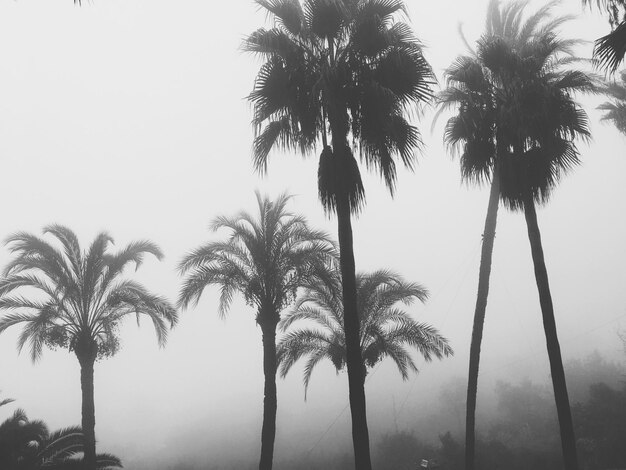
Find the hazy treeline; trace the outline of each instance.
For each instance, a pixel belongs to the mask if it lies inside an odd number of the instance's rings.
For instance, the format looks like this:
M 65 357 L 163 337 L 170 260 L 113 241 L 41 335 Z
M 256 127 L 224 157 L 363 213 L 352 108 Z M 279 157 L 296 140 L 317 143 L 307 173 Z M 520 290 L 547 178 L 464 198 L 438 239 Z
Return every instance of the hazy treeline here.
M 552 470 L 561 467 L 558 423 L 549 380 L 525 379 L 499 380 L 483 394 L 488 397 L 479 408 L 480 422 L 486 424 L 478 427 L 477 464 L 481 470 L 509 469 L 514 470 Z M 577 437 L 578 450 L 583 468 L 590 470 L 626 467 L 626 366 L 626 361 L 608 359 L 595 351 L 586 357 L 571 359 L 565 363 L 568 384 L 571 389 L 572 411 Z M 416 470 L 420 461 L 426 459 L 439 465 L 441 470 L 463 470 L 463 439 L 464 423 L 462 419 L 464 408 L 465 380 L 458 377 L 449 380 L 435 397 L 425 397 L 425 400 L 437 400 L 437 406 L 426 406 L 432 414 L 424 414 L 403 428 L 390 430 L 372 443 L 372 458 L 375 468 L 382 470 Z M 274 468 L 278 470 L 348 470 L 355 466 L 349 451 L 325 454 L 317 448 L 306 453 L 275 460 Z M 196 463 L 192 459 L 158 468 L 165 470 L 219 470 L 252 469 L 256 467 L 255 460 L 234 462 Z

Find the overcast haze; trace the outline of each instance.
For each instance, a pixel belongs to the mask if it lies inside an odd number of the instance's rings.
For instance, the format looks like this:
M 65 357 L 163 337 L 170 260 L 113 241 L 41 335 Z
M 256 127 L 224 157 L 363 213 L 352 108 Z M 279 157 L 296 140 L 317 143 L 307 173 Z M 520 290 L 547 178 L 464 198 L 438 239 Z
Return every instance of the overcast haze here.
M 317 199 L 317 158 L 273 153 L 266 177 L 255 174 L 251 165 L 252 111 L 245 98 L 251 89 L 260 60 L 240 51 L 241 39 L 267 21 L 251 0 L 94 0 L 77 7 L 69 0 L 0 0 L 0 162 L 1 239 L 18 230 L 37 232 L 52 221 L 71 227 L 85 245 L 101 230 L 109 231 L 119 246 L 136 239 L 151 239 L 165 251 L 165 261 L 148 260 L 136 274 L 149 288 L 175 300 L 180 281 L 174 268 L 183 254 L 211 237 L 207 224 L 216 216 L 255 209 L 255 188 L 274 196 L 284 191 L 295 194 L 291 207 L 336 238 L 336 220 L 325 216 Z M 260 440 L 263 384 L 261 334 L 254 321 L 255 312 L 241 300 L 235 301 L 225 322 L 217 317 L 217 291 L 208 288 L 198 306 L 182 313 L 165 349 L 159 349 L 151 325 L 127 322 L 122 333 L 122 349 L 116 357 L 95 364 L 96 432 L 99 448 L 120 456 L 127 467 L 143 468 L 150 456 L 171 463 L 193 455 L 201 459 L 257 458 Z M 372 440 L 397 426 L 408 429 L 429 412 L 443 383 L 455 376 L 465 376 L 488 191 L 462 185 L 457 161 L 447 153 L 442 137 L 445 114 L 430 131 L 434 112 L 426 108 L 418 120 L 426 144 L 414 173 L 401 171 L 393 200 L 376 174 L 365 177 L 367 206 L 353 225 L 357 271 L 390 268 L 431 290 L 428 304 L 410 307 L 418 319 L 435 325 L 451 341 L 456 357 L 420 365 L 421 373 L 404 383 L 392 364 L 384 363 L 370 374 L 366 386 Z M 626 140 L 611 126 L 599 123 L 598 98 L 582 100 L 590 116 L 593 141 L 580 144 L 582 165 L 564 179 L 547 207 L 537 210 L 564 359 L 582 357 L 596 349 L 608 357 L 624 360 L 617 332 L 626 328 L 626 184 Z M 498 378 L 548 377 L 547 357 L 524 217 L 501 210 L 497 228 L 478 397 Z M 346 373 L 336 374 L 328 362 L 315 370 L 305 403 L 301 367 L 295 366 L 286 380 L 278 380 L 276 459 L 313 449 L 312 453 L 350 450 Z M 53 428 L 80 423 L 79 366 L 74 356 L 65 351 L 47 351 L 35 366 L 26 351 L 18 356 L 15 345 L 19 330 L 14 327 L 0 336 L 0 390 L 35 418 L 42 418 Z M 456 30 L 460 21 L 471 44 L 482 31 L 487 1 L 448 0 L 435 2 L 408 0 L 410 20 L 441 83 L 443 70 L 465 48 Z M 565 28 L 564 33 L 592 40 L 609 30 L 606 19 L 583 11 L 579 0 L 564 0 L 561 11 L 583 15 Z M 8 250 L 0 248 L 0 267 L 9 259 Z M 589 57 L 593 45 L 587 44 L 579 53 Z

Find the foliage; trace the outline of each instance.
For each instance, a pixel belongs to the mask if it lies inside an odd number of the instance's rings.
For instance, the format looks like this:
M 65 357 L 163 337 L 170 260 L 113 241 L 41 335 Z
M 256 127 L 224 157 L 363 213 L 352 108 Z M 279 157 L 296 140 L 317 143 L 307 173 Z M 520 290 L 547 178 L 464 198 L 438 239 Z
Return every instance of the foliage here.
M 124 317 L 146 315 L 152 320 L 160 345 L 166 342 L 168 327 L 174 326 L 177 320 L 177 312 L 164 298 L 151 293 L 139 282 L 123 279 L 125 268 L 132 264 L 138 269 L 147 253 L 162 259 L 162 253 L 156 245 L 148 241 L 134 241 L 116 253 L 109 253 L 108 248 L 114 241 L 107 233 L 100 233 L 85 252 L 81 250 L 77 237 L 69 228 L 59 225 L 48 225 L 43 232 L 54 238 L 60 247 L 32 234 L 21 232 L 8 237 L 7 244 L 14 257 L 6 266 L 0 284 L 0 310 L 5 313 L 0 319 L 0 333 L 14 325 L 23 324 L 23 329 L 18 341 L 19 350 L 29 343 L 32 361 L 37 361 L 44 347 L 69 349 L 78 354 L 102 358 L 113 355 L 119 349 L 118 328 Z
M 70 427 L 50 432 L 44 422 L 39 420 L 33 421 L 29 419 L 23 410 L 17 409 L 12 416 L 0 424 L 0 468 L 10 470 L 82 470 L 83 434 L 79 426 Z M 97 454 L 96 459 L 96 470 L 111 470 L 122 467 L 121 461 L 115 456 L 108 454 Z
M 524 194 L 529 190 L 535 202 L 545 203 L 561 177 L 579 163 L 578 150 L 574 142 L 576 137 L 589 138 L 587 115 L 572 98 L 572 93 L 597 91 L 595 77 L 571 67 L 575 59 L 573 47 L 578 41 L 561 39 L 558 35 L 558 28 L 569 18 L 553 18 L 551 15 L 556 3 L 551 2 L 523 20 L 525 3 L 512 3 L 502 6 L 496 1 L 490 1 L 486 32 L 477 43 L 476 51 L 471 51 L 471 55 L 460 56 L 446 72 L 447 88 L 438 97 L 442 109 L 457 108 L 459 113 L 448 120 L 445 133 L 446 142 L 460 151 L 464 179 L 481 182 L 488 179 L 497 160 L 500 169 L 501 198 L 511 209 L 521 209 Z
M 612 388 L 604 383 L 594 383 L 589 390 L 589 398 L 586 402 L 576 404 L 573 408 L 573 414 L 577 429 L 579 451 L 583 462 L 589 470 L 596 470 L 608 468 L 626 468 L 626 446 L 624 446 L 624 438 L 626 434 L 626 383 L 619 389 Z
M 365 370 L 372 367 L 387 356 L 393 360 L 404 379 L 408 378 L 409 371 L 418 371 L 408 348 L 414 349 L 428 361 L 435 357 L 440 359 L 453 353 L 446 339 L 432 326 L 418 322 L 407 312 L 400 308 L 398 304 L 410 305 L 415 300 L 425 301 L 428 293 L 421 285 L 404 281 L 399 275 L 389 271 L 380 270 L 372 273 L 356 275 L 357 305 L 360 323 L 360 346 Z M 305 393 L 308 386 L 313 368 L 323 359 L 329 359 L 338 371 L 346 365 L 346 353 L 341 282 L 338 272 L 330 282 L 319 282 L 309 286 L 297 300 L 293 310 L 283 318 L 278 327 L 285 333 L 278 345 L 278 355 L 280 363 L 280 371 L 283 378 L 300 358 L 308 357 L 304 372 Z
M 5 399 L 0 399 L 0 407 L 4 406 L 15 401 L 14 399 L 10 398 L 3 398 Z
M 602 11 L 608 16 L 609 22 L 612 28 L 616 28 L 626 17 L 626 0 L 595 0 L 597 8 Z M 590 5 L 591 8 L 593 0 L 583 0 L 583 3 Z
M 565 367 L 568 383 L 568 392 L 571 399 L 572 403 L 583 403 L 589 401 L 592 384 L 603 383 L 614 389 L 620 389 L 626 379 L 626 371 L 623 366 L 617 362 L 608 360 L 597 351 L 595 351 L 586 357 L 578 359 L 573 359 L 566 362 Z
M 526 379 L 516 384 L 498 382 L 495 389 L 496 412 L 491 419 L 491 426 L 477 439 L 476 448 L 477 468 L 484 470 L 502 469 L 519 470 L 551 470 L 562 466 L 559 448 L 559 432 L 551 394 L 546 386 L 534 383 Z M 604 382 L 591 383 L 598 374 L 596 368 L 599 363 L 604 371 L 600 375 L 611 370 L 610 363 L 596 353 L 584 360 L 577 362 L 578 371 L 573 381 L 589 385 L 589 390 L 572 408 L 577 439 L 576 443 L 581 462 L 581 469 L 596 470 L 611 468 L 622 468 L 626 466 L 626 451 L 623 444 L 626 433 L 626 383 L 622 382 L 619 386 L 610 386 Z M 445 470 L 463 470 L 463 447 L 450 432 L 440 435 L 440 444 L 434 456 Z M 609 378 L 610 382 L 615 382 L 615 377 Z
M 213 221 L 212 230 L 226 229 L 230 233 L 226 241 L 209 242 L 186 255 L 179 265 L 179 270 L 185 277 L 178 302 L 183 307 L 197 303 L 206 287 L 213 284 L 220 286 L 220 298 L 219 315 L 225 315 L 236 292 L 241 292 L 248 304 L 257 308 L 257 323 L 261 324 L 265 321 L 278 322 L 280 312 L 295 299 L 297 289 L 303 285 L 328 276 L 327 266 L 335 257 L 335 247 L 325 232 L 310 229 L 305 218 L 288 211 L 286 206 L 291 197 L 285 194 L 272 201 L 256 192 L 259 214 L 256 219 L 245 211 L 232 218 L 220 216 Z
M 601 90 L 613 100 L 602 103 L 598 108 L 604 112 L 601 120 L 611 122 L 622 134 L 626 134 L 626 71 L 622 71 L 620 75 L 620 80 L 608 82 Z
M 608 34 L 596 40 L 594 51 L 594 58 L 599 65 L 607 70 L 611 73 L 614 73 L 622 62 L 626 51 L 626 0 L 596 0 L 597 7 L 607 15 L 612 31 Z M 583 0 L 583 3 L 591 5 L 592 0 Z
M 496 440 L 512 448 L 530 448 L 540 450 L 559 448 L 557 416 L 554 407 L 554 400 L 548 388 L 531 383 L 530 379 L 526 379 L 515 385 L 504 382 L 498 382 L 496 386 L 496 394 L 498 405 L 499 418 L 498 422 L 492 425 L 488 433 L 490 440 Z
M 383 436 L 378 444 L 374 458 L 375 468 L 382 470 L 415 469 L 422 459 L 431 459 L 435 454 L 435 447 L 422 443 L 413 433 L 406 431 L 400 431 L 393 433 L 389 433 Z
M 275 20 L 271 29 L 260 28 L 245 38 L 243 49 L 260 56 L 264 62 L 257 75 L 252 93 L 248 97 L 254 106 L 254 123 L 258 129 L 254 143 L 254 165 L 260 172 L 266 169 L 269 152 L 276 147 L 307 153 L 313 151 L 321 136 L 323 150 L 320 158 L 319 181 L 320 197 L 325 208 L 331 211 L 336 209 L 338 192 L 344 191 L 349 194 L 351 210 L 356 212 L 363 201 L 364 193 L 359 170 L 351 148 L 346 146 L 350 134 L 353 146 L 367 166 L 378 170 L 392 192 L 396 177 L 395 154 L 410 169 L 414 163 L 414 151 L 421 146 L 420 133 L 404 117 L 415 105 L 429 100 L 434 76 L 409 25 L 398 18 L 405 10 L 402 0 L 344 0 L 340 1 L 294 0 L 256 0 Z M 333 140 L 331 149 L 327 135 L 329 129 Z

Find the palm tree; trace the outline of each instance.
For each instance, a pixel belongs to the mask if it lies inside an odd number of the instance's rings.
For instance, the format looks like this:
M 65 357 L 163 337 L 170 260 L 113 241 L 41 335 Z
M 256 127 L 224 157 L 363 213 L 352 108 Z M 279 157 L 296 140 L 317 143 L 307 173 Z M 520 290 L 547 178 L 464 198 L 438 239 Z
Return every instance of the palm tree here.
M 620 75 L 620 82 L 614 81 L 607 83 L 602 91 L 614 99 L 611 101 L 606 101 L 597 108 L 605 112 L 601 119 L 602 121 L 610 121 L 622 134 L 626 134 L 626 71 L 622 71 Z
M 11 470 L 79 470 L 83 468 L 84 437 L 80 427 L 68 427 L 50 433 L 45 423 L 39 420 L 35 421 L 29 420 L 24 411 L 18 408 L 12 416 L 0 424 L 0 465 L 2 469 Z M 97 454 L 96 459 L 96 469 L 101 470 L 111 470 L 122 467 L 121 461 L 115 456 L 108 454 Z
M 452 107 L 457 107 L 457 114 L 448 120 L 444 138 L 453 151 L 459 150 L 462 179 L 471 184 L 481 185 L 490 181 L 490 191 L 483 233 L 478 285 L 474 316 L 470 350 L 466 410 L 466 469 L 473 469 L 475 449 L 475 417 L 480 353 L 489 288 L 489 284 L 500 194 L 500 180 L 497 169 L 498 127 L 494 87 L 490 71 L 483 64 L 481 58 L 475 53 L 469 56 L 460 56 L 446 71 L 447 88 L 437 96 L 442 111 Z M 488 22 L 486 35 L 494 34 L 493 26 Z
M 259 131 L 253 143 L 254 163 L 258 171 L 265 171 L 269 153 L 275 147 L 293 149 L 305 154 L 314 151 L 320 139 L 322 145 L 318 175 L 319 196 L 326 211 L 337 214 L 346 334 L 348 380 L 356 469 L 371 470 L 371 465 L 359 341 L 359 326 L 356 302 L 355 267 L 351 218 L 364 204 L 364 189 L 354 152 L 358 153 L 367 166 L 377 169 L 393 195 L 396 176 L 396 154 L 406 167 L 412 168 L 416 149 L 421 146 L 420 133 L 405 118 L 406 113 L 431 97 L 432 72 L 409 25 L 397 17 L 406 11 L 403 0 L 299 0 L 255 0 L 274 20 L 274 27 L 257 29 L 244 42 L 243 49 L 264 59 L 249 99 L 255 105 L 253 122 Z
M 571 91 L 593 91 L 593 81 L 588 75 L 568 67 L 575 60 L 570 49 L 576 41 L 557 39 L 557 28 L 568 18 L 552 18 L 550 13 L 556 3 L 549 4 L 523 20 L 525 3 L 512 3 L 502 7 L 494 0 L 489 5 L 485 32 L 471 55 L 459 57 L 447 72 L 448 88 L 438 96 L 443 108 L 456 106 L 459 113 L 448 121 L 445 136 L 447 142 L 454 147 L 460 147 L 462 175 L 467 181 L 479 183 L 491 180 L 491 189 L 484 231 L 478 290 L 471 343 L 467 398 L 466 435 L 466 469 L 473 469 L 475 452 L 475 412 L 480 350 L 488 291 L 499 196 L 513 209 L 524 207 L 512 200 L 511 192 L 522 180 L 537 202 L 546 202 L 551 190 L 564 172 L 578 162 L 574 138 L 588 136 L 586 117 L 571 98 Z M 567 423 L 569 412 L 563 384 L 554 387 L 558 406 L 561 410 L 562 433 L 568 444 L 566 461 L 571 461 L 572 450 Z M 558 347 L 556 336 L 549 333 L 550 313 L 542 308 L 551 358 L 555 371 L 559 368 L 555 352 Z M 525 170 L 518 160 L 532 156 L 541 146 L 541 162 L 533 162 L 532 171 Z M 531 182 L 525 173 L 535 173 L 535 181 Z M 529 205 L 528 214 L 534 212 Z
M 596 40 L 593 54 L 596 62 L 610 73 L 615 73 L 623 61 L 626 50 L 626 0 L 595 0 L 599 10 L 604 10 L 608 17 L 612 32 Z M 587 4 L 591 5 L 592 0 L 583 0 L 583 4 Z
M 256 308 L 256 321 L 262 331 L 264 383 L 264 408 L 261 438 L 261 454 L 259 468 L 264 470 L 272 468 L 276 423 L 277 400 L 276 383 L 276 327 L 280 319 L 280 312 L 294 300 L 298 287 L 317 279 L 328 277 L 328 264 L 335 256 L 334 245 L 325 233 L 310 229 L 305 218 L 289 212 L 286 207 L 291 197 L 285 194 L 272 201 L 256 192 L 259 214 L 256 219 L 245 211 L 234 217 L 218 217 L 212 224 L 212 230 L 227 229 L 230 233 L 228 240 L 210 242 L 194 250 L 184 257 L 179 266 L 180 271 L 185 277 L 178 304 L 185 309 L 190 303 L 196 305 L 206 287 L 216 285 L 220 287 L 219 315 L 224 317 L 236 292 L 242 294 L 248 304 Z
M 52 236 L 61 247 L 35 235 L 23 232 L 12 235 L 6 242 L 15 257 L 5 266 L 4 277 L 0 281 L 0 309 L 4 314 L 0 319 L 0 334 L 12 325 L 23 324 L 23 329 L 18 341 L 19 351 L 28 343 L 33 363 L 39 359 L 44 347 L 67 349 L 75 354 L 80 364 L 82 399 L 82 426 L 85 441 L 84 446 L 86 469 L 96 469 L 94 383 L 94 364 L 96 360 L 114 355 L 119 347 L 118 329 L 122 320 L 129 315 L 146 315 L 151 319 L 161 346 L 165 344 L 169 327 L 173 327 L 177 320 L 177 311 L 165 298 L 151 293 L 139 282 L 123 279 L 124 269 L 133 263 L 138 269 L 147 253 L 162 259 L 161 250 L 150 241 L 135 241 L 116 253 L 107 252 L 113 240 L 106 232 L 98 234 L 87 251 L 82 251 L 76 235 L 69 228 L 59 225 L 51 225 L 44 228 L 43 233 Z M 25 287 L 28 296 L 17 293 Z
M 399 275 L 389 271 L 380 270 L 372 273 L 360 273 L 356 276 L 357 298 L 360 326 L 360 344 L 364 381 L 368 371 L 387 356 L 393 360 L 404 380 L 408 379 L 409 371 L 419 371 L 408 349 L 414 349 L 428 361 L 435 357 L 439 359 L 454 354 L 447 341 L 433 326 L 418 322 L 397 304 L 411 305 L 415 299 L 425 302 L 428 293 L 422 286 L 404 281 Z M 341 284 L 338 273 L 331 282 L 319 282 L 309 287 L 298 298 L 293 310 L 280 321 L 279 328 L 285 333 L 278 346 L 278 358 L 280 366 L 280 374 L 284 378 L 294 364 L 303 357 L 308 357 L 304 370 L 305 399 L 313 368 L 321 361 L 327 359 L 331 361 L 338 372 L 344 368 L 347 359 Z

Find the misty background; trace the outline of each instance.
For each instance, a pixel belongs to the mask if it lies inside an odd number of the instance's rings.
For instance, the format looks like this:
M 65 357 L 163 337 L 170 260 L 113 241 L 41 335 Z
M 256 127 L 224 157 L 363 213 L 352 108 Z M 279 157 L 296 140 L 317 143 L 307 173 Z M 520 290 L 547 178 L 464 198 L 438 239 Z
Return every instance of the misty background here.
M 122 246 L 134 239 L 152 239 L 166 252 L 163 263 L 149 258 L 136 277 L 152 290 L 175 300 L 180 284 L 175 265 L 186 252 L 214 236 L 207 229 L 214 216 L 255 209 L 254 188 L 273 197 L 285 191 L 295 195 L 290 207 L 307 217 L 312 226 L 336 234 L 336 220 L 325 216 L 317 199 L 317 158 L 275 153 L 264 178 L 254 173 L 251 162 L 252 110 L 246 99 L 261 61 L 240 51 L 241 39 L 267 21 L 252 1 L 93 0 L 78 8 L 68 0 L 0 0 L 0 200 L 2 204 L 1 238 L 20 230 L 38 233 L 45 224 L 57 222 L 72 228 L 84 244 L 104 229 Z M 403 382 L 392 363 L 382 362 L 367 376 L 366 389 L 372 448 L 390 431 L 415 431 L 427 441 L 463 425 L 468 352 L 488 191 L 461 185 L 458 165 L 443 145 L 444 114 L 431 129 L 434 112 L 429 107 L 416 116 L 426 144 L 414 173 L 401 171 L 393 200 L 376 174 L 363 175 L 368 205 L 354 223 L 354 244 L 357 272 L 388 268 L 430 289 L 430 301 L 410 307 L 418 320 L 430 323 L 451 341 L 456 356 L 429 364 L 419 363 L 420 373 Z M 99 448 L 120 456 L 127 468 L 148 469 L 157 461 L 165 468 L 181 462 L 253 462 L 260 446 L 263 377 L 261 337 L 251 308 L 236 298 L 226 321 L 217 316 L 218 292 L 208 288 L 197 307 L 183 312 L 164 349 L 159 349 L 152 330 L 127 322 L 122 333 L 122 349 L 115 357 L 95 364 L 96 431 Z M 580 145 L 582 165 L 563 180 L 548 206 L 538 211 L 566 375 L 578 362 L 601 360 L 624 370 L 626 357 L 618 332 L 626 330 L 626 184 L 625 139 L 611 125 L 599 123 L 598 97 L 582 99 L 591 121 L 592 142 Z M 499 380 L 548 387 L 549 370 L 539 305 L 523 215 L 501 211 L 498 223 L 479 377 L 477 429 L 485 429 L 496 410 L 494 398 Z M 304 454 L 311 458 L 349 451 L 351 440 L 346 375 L 324 362 L 314 372 L 305 403 L 301 363 L 278 386 L 276 463 Z M 0 391 L 53 429 L 80 422 L 79 368 L 75 357 L 66 351 L 46 351 L 41 361 L 33 366 L 27 353 L 16 354 L 18 327 L 0 336 Z M 482 31 L 487 1 L 444 0 L 437 2 L 407 1 L 410 21 L 441 84 L 443 71 L 465 48 L 457 30 L 460 22 L 471 45 Z M 605 17 L 584 10 L 578 0 L 563 0 L 559 11 L 579 15 L 562 33 L 591 41 L 609 30 Z M 581 47 L 580 56 L 591 56 L 592 42 Z M 5 247 L 0 250 L 0 267 L 10 258 Z

